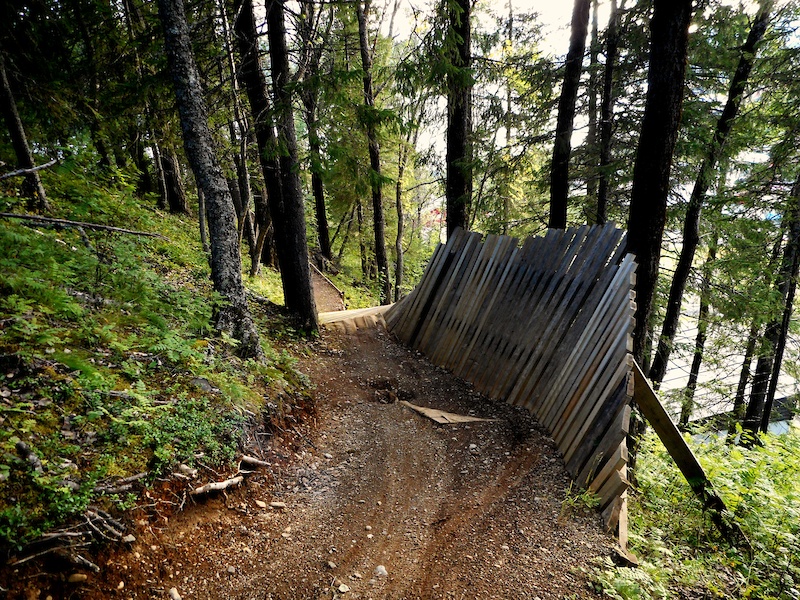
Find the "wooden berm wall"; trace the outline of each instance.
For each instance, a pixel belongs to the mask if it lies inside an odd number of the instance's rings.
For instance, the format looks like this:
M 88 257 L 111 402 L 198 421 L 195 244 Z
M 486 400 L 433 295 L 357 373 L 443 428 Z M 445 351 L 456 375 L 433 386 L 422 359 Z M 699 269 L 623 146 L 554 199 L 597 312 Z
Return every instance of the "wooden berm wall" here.
M 626 520 L 627 462 L 626 436 L 633 390 L 631 347 L 634 308 L 632 287 L 635 275 L 634 256 L 625 253 L 624 232 L 611 225 L 547 231 L 544 236 L 528 238 L 521 246 L 516 238 L 457 231 L 445 245 L 438 245 L 417 288 L 385 313 L 387 326 L 401 341 L 423 353 L 488 396 L 528 408 L 551 433 L 562 454 L 567 470 L 578 484 L 599 494 L 602 514 L 609 530 L 620 524 L 620 537 Z

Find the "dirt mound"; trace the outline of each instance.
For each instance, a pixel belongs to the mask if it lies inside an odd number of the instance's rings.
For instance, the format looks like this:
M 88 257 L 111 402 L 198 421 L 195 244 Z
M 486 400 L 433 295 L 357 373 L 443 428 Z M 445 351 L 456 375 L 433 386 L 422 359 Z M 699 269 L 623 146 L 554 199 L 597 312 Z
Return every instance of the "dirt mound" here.
M 386 332 L 374 330 L 349 335 L 326 333 L 313 354 L 299 365 L 316 385 L 316 423 L 300 430 L 301 447 L 290 448 L 273 439 L 265 454 L 271 466 L 245 480 L 245 486 L 202 501 L 158 522 L 140 521 L 134 545 L 105 557 L 99 574 L 88 572 L 86 582 L 64 583 L 74 570 L 30 578 L 27 594 L 18 597 L 133 598 L 168 598 L 172 588 L 183 598 L 289 599 L 348 598 L 500 598 L 504 599 L 595 598 L 585 571 L 596 557 L 612 553 L 613 540 L 601 530 L 599 514 L 563 502 L 570 483 L 554 445 L 526 412 L 502 403 L 491 402 L 422 357 L 392 341 Z M 415 412 L 401 401 L 494 420 L 441 425 Z

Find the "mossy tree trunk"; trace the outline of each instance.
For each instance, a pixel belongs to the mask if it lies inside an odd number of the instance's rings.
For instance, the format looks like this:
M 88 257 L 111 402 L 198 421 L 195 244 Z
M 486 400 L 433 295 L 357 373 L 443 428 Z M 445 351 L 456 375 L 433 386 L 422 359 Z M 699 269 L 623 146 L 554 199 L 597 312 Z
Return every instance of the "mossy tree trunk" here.
M 175 91 L 186 153 L 198 185 L 204 195 L 210 236 L 211 256 L 211 275 L 215 290 L 222 295 L 225 303 L 217 308 L 215 317 L 217 330 L 230 334 L 240 341 L 239 353 L 244 357 L 260 358 L 263 354 L 258 333 L 247 305 L 241 271 L 240 249 L 236 225 L 236 216 L 230 191 L 215 153 L 199 76 L 192 49 L 183 0 L 158 0 L 159 14 L 164 32 L 166 53 Z

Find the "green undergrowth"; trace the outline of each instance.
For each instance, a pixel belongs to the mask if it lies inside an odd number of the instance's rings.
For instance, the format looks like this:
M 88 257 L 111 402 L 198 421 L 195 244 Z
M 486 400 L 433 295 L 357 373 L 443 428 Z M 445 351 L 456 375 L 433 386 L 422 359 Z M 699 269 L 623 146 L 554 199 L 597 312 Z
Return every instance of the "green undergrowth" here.
M 750 449 L 726 444 L 724 439 L 713 436 L 704 442 L 692 441 L 692 448 L 727 507 L 750 540 L 752 553 L 733 547 L 722 539 L 660 441 L 653 433 L 646 437 L 637 460 L 637 485 L 630 502 L 630 548 L 640 561 L 640 567 L 635 569 L 616 567 L 609 562 L 599 565 L 595 573 L 599 586 L 608 597 L 623 599 L 644 598 L 738 598 L 796 600 L 800 595 L 800 430 L 795 426 L 787 435 L 763 435 L 761 444 Z
M 244 423 L 267 423 L 286 397 L 305 397 L 308 383 L 293 368 L 295 360 L 285 346 L 278 348 L 268 334 L 261 337 L 267 359 L 259 363 L 238 359 L 234 340 L 216 335 L 211 324 L 213 305 L 220 300 L 212 292 L 207 261 L 200 246 L 194 217 L 169 215 L 154 209 L 151 200 L 137 200 L 124 174 L 116 173 L 101 180 L 74 165 L 63 165 L 45 180 L 55 217 L 158 233 L 160 238 L 69 227 L 40 227 L 20 220 L 0 219 L 0 552 L 7 557 L 51 529 L 65 527 L 91 505 L 120 510 L 133 506 L 138 498 L 131 492 L 106 492 L 116 481 L 145 472 L 145 484 L 171 472 L 180 463 L 221 469 L 232 464 L 240 448 Z M 293 335 L 289 327 L 280 328 L 280 318 L 255 307 L 255 315 L 263 329 Z M 0 211 L 26 212 L 17 198 L 0 196 Z

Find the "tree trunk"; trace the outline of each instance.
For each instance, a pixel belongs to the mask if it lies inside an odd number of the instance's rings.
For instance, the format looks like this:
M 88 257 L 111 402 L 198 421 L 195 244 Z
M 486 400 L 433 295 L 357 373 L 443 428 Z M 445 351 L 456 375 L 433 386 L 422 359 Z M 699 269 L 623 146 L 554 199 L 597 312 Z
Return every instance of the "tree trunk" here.
M 364 227 L 363 206 L 359 197 L 356 204 L 360 255 L 362 271 L 362 276 L 365 283 L 369 280 L 370 270 L 368 262 L 364 232 Z
M 205 200 L 202 189 L 198 188 L 197 192 L 198 200 L 198 222 L 199 226 L 201 243 L 204 253 L 208 255 L 211 250 L 208 241 L 207 225 Z
M 598 0 L 592 0 L 592 21 L 590 45 L 588 97 L 588 121 L 586 141 L 588 164 L 593 165 L 600 164 L 597 158 L 598 140 L 598 116 L 597 99 L 600 94 L 599 62 L 600 44 L 598 29 Z M 594 170 L 589 169 L 586 183 L 587 203 L 597 205 L 598 178 Z M 597 221 L 596 214 L 593 221 Z
M 705 342 L 707 338 L 708 318 L 710 308 L 709 297 L 710 293 L 713 264 L 716 259 L 718 244 L 716 230 L 709 245 L 708 255 L 703 268 L 703 279 L 700 294 L 700 303 L 698 317 L 698 329 L 692 363 L 687 384 L 684 391 L 679 422 L 679 426 L 683 429 L 687 428 L 694 406 L 694 397 L 699 377 L 700 368 L 703 358 Z
M 267 26 L 273 87 L 276 104 L 275 110 L 282 196 L 282 213 L 277 219 L 273 213 L 273 223 L 284 231 L 278 239 L 285 248 L 278 250 L 286 306 L 297 315 L 300 327 L 309 333 L 317 332 L 318 328 L 316 308 L 311 283 L 304 205 L 301 183 L 297 168 L 298 156 L 291 91 L 291 85 L 284 19 L 284 0 L 266 0 Z
M 788 235 L 783 254 L 777 285 L 782 307 L 781 317 L 771 320 L 767 325 L 764 333 L 750 395 L 742 424 L 743 428 L 751 433 L 753 438 L 760 429 L 765 430 L 768 425 L 788 329 L 796 287 L 796 279 L 800 270 L 800 177 L 793 186 L 791 197 L 792 205 L 783 216 L 787 224 Z
M 163 172 L 165 187 L 166 202 L 170 213 L 177 214 L 190 214 L 187 201 L 185 190 L 183 183 L 178 159 L 174 151 L 169 150 L 161 153 L 161 161 Z
M 0 102 L 4 118 L 18 163 L 18 169 L 31 169 L 36 166 L 28 142 L 25 131 L 17 110 L 16 103 L 7 76 L 3 49 L 0 46 Z M 43 212 L 48 212 L 50 208 L 38 171 L 34 171 L 25 175 L 21 189 L 22 196 L 28 198 L 28 209 Z
M 239 352 L 241 356 L 259 358 L 263 355 L 257 330 L 248 309 L 241 273 L 241 263 L 233 203 L 218 160 L 213 151 L 213 141 L 208 124 L 207 112 L 200 85 L 200 79 L 193 54 L 186 17 L 182 0 L 159 0 L 158 5 L 165 38 L 165 48 L 174 86 L 187 157 L 204 196 L 209 222 L 211 253 L 211 275 L 215 290 L 221 294 L 225 302 L 217 308 L 215 317 L 217 329 L 228 333 L 240 341 Z
M 633 353 L 636 360 L 642 363 L 658 272 L 662 239 L 665 223 L 670 171 L 681 115 L 688 45 L 688 31 L 692 13 L 692 0 L 654 0 L 654 13 L 650 24 L 651 38 L 646 104 L 634 167 L 626 249 L 637 256 L 636 304 Z
M 317 90 L 308 89 L 303 92 L 303 98 L 308 136 L 312 192 L 314 197 L 317 226 L 317 236 L 321 254 L 326 260 L 331 261 L 333 257 L 332 253 L 330 236 L 322 174 L 322 163 L 321 146 L 318 129 L 317 114 Z
M 356 3 L 359 28 L 360 49 L 363 72 L 363 82 L 364 100 L 366 109 L 366 124 L 371 170 L 370 176 L 372 196 L 375 254 L 380 290 L 380 303 L 383 305 L 391 303 L 391 282 L 389 276 L 388 260 L 385 239 L 385 223 L 382 200 L 382 179 L 379 144 L 377 135 L 376 118 L 374 114 L 374 95 L 372 83 L 372 62 L 368 40 L 367 21 L 371 0 L 366 0 L 363 6 L 359 0 Z
M 566 59 L 564 79 L 559 101 L 550 179 L 550 213 L 548 227 L 566 229 L 569 183 L 568 167 L 571 149 L 571 140 L 577 95 L 579 86 L 587 34 L 591 0 L 575 0 L 572 14 L 570 43 Z
M 449 0 L 448 5 L 448 51 L 451 55 L 447 76 L 446 188 L 446 224 L 447 236 L 450 237 L 456 228 L 467 229 L 472 191 L 471 112 L 472 77 L 471 66 L 471 0 Z
M 599 176 L 597 196 L 597 205 L 596 224 L 603 224 L 607 221 L 608 197 L 611 156 L 613 120 L 614 90 L 614 70 L 618 54 L 619 38 L 619 13 L 616 0 L 612 0 L 608 26 L 606 34 L 606 53 L 603 80 L 603 87 L 601 105 L 600 140 L 599 157 Z
M 635 288 L 636 304 L 633 344 L 633 358 L 642 365 L 647 344 L 647 335 L 658 273 L 662 239 L 665 222 L 670 170 L 680 122 L 688 47 L 689 26 L 692 14 L 692 0 L 654 0 L 654 12 L 650 24 L 651 36 L 646 103 L 634 167 L 626 250 L 636 256 L 638 264 Z M 631 419 L 628 436 L 629 464 L 634 477 L 639 441 L 645 427 L 642 419 L 635 413 Z
M 751 370 L 756 344 L 758 340 L 759 326 L 759 320 L 755 319 L 751 325 L 746 344 L 743 362 L 739 380 L 731 414 L 732 416 L 728 425 L 728 431 L 727 442 L 732 444 L 735 438 L 734 432 L 736 424 L 743 422 L 746 407 L 745 402 L 746 389 L 751 377 Z
M 252 0 L 244 0 L 237 7 L 237 17 L 235 28 L 242 64 L 239 72 L 250 103 L 264 178 L 268 189 L 269 205 L 276 241 L 275 247 L 280 267 L 286 307 L 295 314 L 299 321 L 299 327 L 310 333 L 318 328 L 313 292 L 311 285 L 303 201 L 299 175 L 295 169 L 297 158 L 296 140 L 290 95 L 288 91 L 289 77 L 282 4 L 269 0 L 267 4 L 267 20 L 273 83 L 275 91 L 278 137 L 276 138 L 270 117 L 270 107 L 265 77 L 258 60 L 258 38 Z
M 394 299 L 395 303 L 401 299 L 401 287 L 403 280 L 404 261 L 403 250 L 404 212 L 403 207 L 403 178 L 409 151 L 407 145 L 401 142 L 398 159 L 398 171 L 395 189 L 395 200 L 397 216 L 397 231 L 395 241 L 395 253 L 396 257 L 395 270 Z
M 712 141 L 708 147 L 699 171 L 688 203 L 683 232 L 683 242 L 668 296 L 667 309 L 657 349 L 649 373 L 649 377 L 657 388 L 665 374 L 679 320 L 684 291 L 690 274 L 695 253 L 700 240 L 699 230 L 702 205 L 706 194 L 743 99 L 745 87 L 754 63 L 757 46 L 764 35 L 768 24 L 771 1 L 762 2 L 746 41 L 742 47 L 738 65 L 731 82 L 727 102 L 718 120 Z

